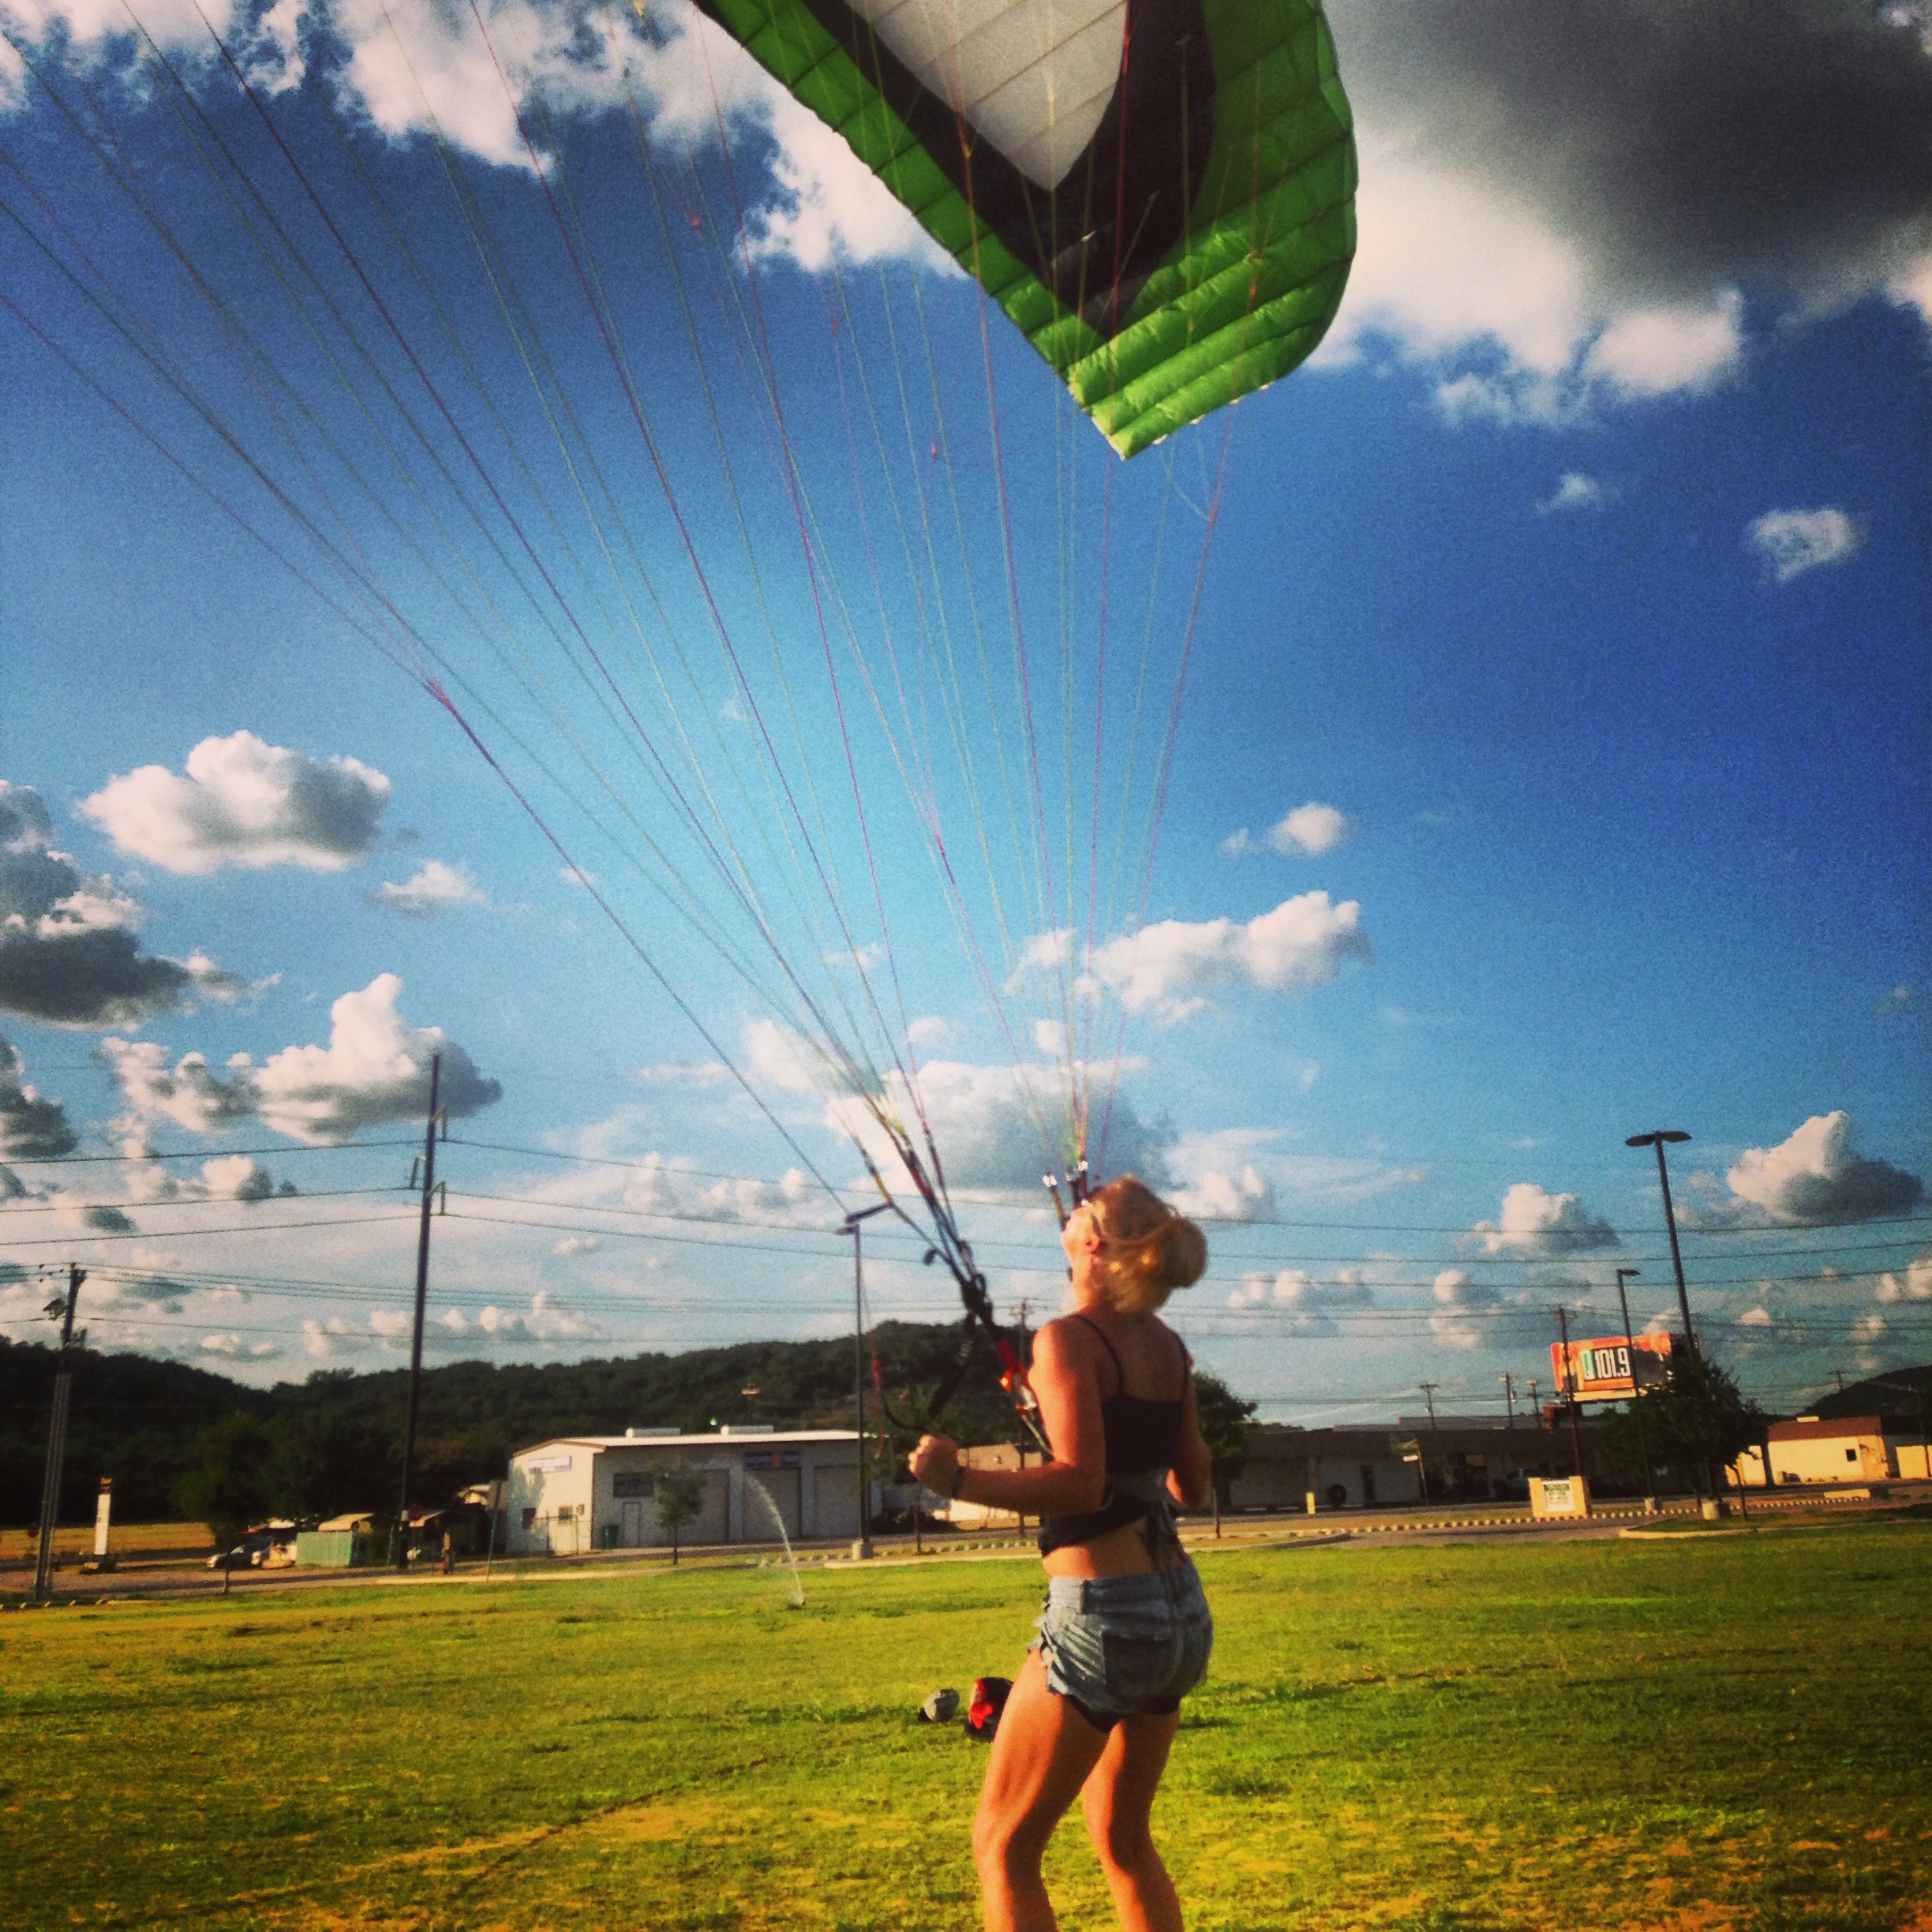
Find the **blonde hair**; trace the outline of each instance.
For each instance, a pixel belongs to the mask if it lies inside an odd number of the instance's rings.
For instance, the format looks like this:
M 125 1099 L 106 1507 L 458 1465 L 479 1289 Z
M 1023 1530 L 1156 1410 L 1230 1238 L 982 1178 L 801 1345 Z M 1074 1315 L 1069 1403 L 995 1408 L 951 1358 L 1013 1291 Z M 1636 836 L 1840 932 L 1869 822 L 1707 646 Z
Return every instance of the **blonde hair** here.
M 1089 1196 L 1087 1205 L 1103 1244 L 1099 1273 L 1101 1291 L 1114 1309 L 1122 1315 L 1149 1312 L 1161 1308 L 1174 1290 L 1191 1286 L 1204 1272 L 1208 1260 L 1207 1242 L 1197 1226 L 1172 1209 L 1136 1177 L 1127 1175 L 1111 1182 Z

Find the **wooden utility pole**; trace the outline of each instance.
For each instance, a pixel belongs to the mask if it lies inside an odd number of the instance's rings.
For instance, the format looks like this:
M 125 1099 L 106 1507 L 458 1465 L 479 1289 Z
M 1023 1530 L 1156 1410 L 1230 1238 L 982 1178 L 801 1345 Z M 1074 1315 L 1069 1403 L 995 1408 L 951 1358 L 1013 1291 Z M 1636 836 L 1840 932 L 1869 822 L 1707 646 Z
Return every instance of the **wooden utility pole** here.
M 70 1263 L 67 1293 L 63 1304 L 57 1299 L 48 1305 L 48 1314 L 61 1309 L 62 1322 L 40 1509 L 39 1545 L 33 1593 L 35 1601 L 44 1601 L 50 1593 L 54 1563 L 54 1543 L 58 1515 L 71 1387 L 71 1354 L 79 1289 L 87 1278 L 84 1270 Z
M 884 1211 L 892 1204 L 889 1202 L 848 1214 L 841 1230 L 854 1241 L 855 1346 L 855 1401 L 856 1414 L 856 1450 L 859 1536 L 854 1547 L 854 1555 L 867 1559 L 873 1554 L 870 1537 L 869 1486 L 864 1396 L 865 1363 L 865 1330 L 863 1282 L 862 1226 L 864 1221 Z
M 1556 1311 L 1559 1320 L 1562 1350 L 1564 1393 L 1573 1440 L 1573 1458 L 1576 1475 L 1580 1481 L 1585 1477 L 1574 1368 L 1569 1352 L 1567 1311 L 1560 1304 Z
M 421 1166 L 421 1203 L 417 1264 L 410 1380 L 397 1525 L 396 1567 L 400 1571 L 408 1569 L 410 1495 L 418 1419 L 432 1200 L 436 1190 L 434 1172 L 436 1145 L 441 1121 L 439 1105 L 440 1054 L 432 1055 L 430 1088 L 425 1148 Z

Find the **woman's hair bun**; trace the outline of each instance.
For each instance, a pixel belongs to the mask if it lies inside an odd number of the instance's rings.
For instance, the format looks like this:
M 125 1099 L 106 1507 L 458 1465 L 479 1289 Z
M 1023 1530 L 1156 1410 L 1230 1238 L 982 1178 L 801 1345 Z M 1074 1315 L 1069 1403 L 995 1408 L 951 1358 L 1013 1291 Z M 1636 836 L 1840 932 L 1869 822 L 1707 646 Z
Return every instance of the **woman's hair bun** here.
M 1129 1174 L 1105 1185 L 1088 1198 L 1103 1245 L 1103 1282 L 1108 1301 L 1121 1313 L 1146 1312 L 1159 1309 L 1174 1290 L 1190 1286 L 1204 1274 L 1208 1256 L 1205 1237 L 1194 1222 L 1180 1215 L 1136 1178 Z
M 1208 1261 L 1207 1242 L 1202 1231 L 1192 1220 L 1177 1215 L 1162 1227 L 1156 1237 L 1159 1272 L 1169 1290 L 1192 1286 L 1204 1273 Z

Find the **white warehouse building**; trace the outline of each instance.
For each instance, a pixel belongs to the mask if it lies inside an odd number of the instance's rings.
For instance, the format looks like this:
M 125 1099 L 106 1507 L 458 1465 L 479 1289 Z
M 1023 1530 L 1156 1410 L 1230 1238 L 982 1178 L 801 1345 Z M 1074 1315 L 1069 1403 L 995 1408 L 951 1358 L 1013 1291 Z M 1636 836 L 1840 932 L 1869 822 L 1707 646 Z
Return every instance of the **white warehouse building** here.
M 740 1425 L 700 1436 L 650 1428 L 630 1428 L 621 1435 L 559 1437 L 515 1452 L 509 1465 L 505 1542 L 511 1555 L 572 1555 L 601 1548 L 669 1546 L 672 1535 L 657 1520 L 653 1494 L 655 1470 L 678 1463 L 697 1470 L 702 1486 L 700 1513 L 678 1532 L 683 1544 L 776 1541 L 779 1522 L 790 1539 L 853 1538 L 859 1534 L 857 1435 L 852 1431 L 777 1432 L 768 1425 Z

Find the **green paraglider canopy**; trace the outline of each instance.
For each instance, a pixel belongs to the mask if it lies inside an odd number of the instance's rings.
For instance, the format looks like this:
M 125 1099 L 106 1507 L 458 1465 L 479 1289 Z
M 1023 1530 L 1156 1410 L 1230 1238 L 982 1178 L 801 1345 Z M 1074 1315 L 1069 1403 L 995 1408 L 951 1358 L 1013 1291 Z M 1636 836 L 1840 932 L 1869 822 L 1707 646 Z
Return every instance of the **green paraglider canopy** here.
M 837 132 L 938 242 L 1004 309 L 1125 456 L 1294 369 L 1317 345 L 1339 306 L 1354 245 L 1355 162 L 1350 113 L 1319 0 L 701 0 L 706 9 L 772 74 Z

